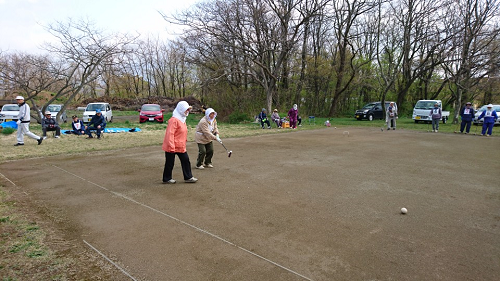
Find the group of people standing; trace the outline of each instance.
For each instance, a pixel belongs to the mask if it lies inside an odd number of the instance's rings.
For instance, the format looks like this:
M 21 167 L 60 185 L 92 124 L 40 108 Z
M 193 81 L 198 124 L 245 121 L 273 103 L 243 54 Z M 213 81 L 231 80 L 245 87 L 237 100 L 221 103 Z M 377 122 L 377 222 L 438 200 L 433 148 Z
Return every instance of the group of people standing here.
M 288 112 L 286 118 L 280 118 L 279 114 L 277 109 L 274 109 L 270 119 L 275 123 L 278 128 L 283 128 L 283 122 L 289 121 L 290 128 L 295 129 L 299 126 L 301 126 L 301 119 L 298 112 L 298 107 L 295 103 L 292 108 Z M 267 114 L 267 109 L 263 108 L 258 117 L 261 123 L 262 130 L 266 128 L 271 129 L 271 125 L 268 119 Z

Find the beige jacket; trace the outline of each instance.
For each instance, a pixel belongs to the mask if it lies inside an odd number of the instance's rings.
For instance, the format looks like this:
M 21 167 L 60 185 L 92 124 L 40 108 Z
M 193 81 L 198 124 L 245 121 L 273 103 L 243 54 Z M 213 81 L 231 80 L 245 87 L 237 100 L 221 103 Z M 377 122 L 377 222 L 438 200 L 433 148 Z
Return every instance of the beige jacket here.
M 212 142 L 210 141 L 216 140 L 216 134 L 220 134 L 219 133 L 217 126 L 217 122 L 218 121 L 214 120 L 212 126 L 212 132 L 210 129 L 210 125 L 208 120 L 206 116 L 201 119 L 196 127 L 195 135 L 195 139 L 196 143 L 202 144 L 206 144 Z

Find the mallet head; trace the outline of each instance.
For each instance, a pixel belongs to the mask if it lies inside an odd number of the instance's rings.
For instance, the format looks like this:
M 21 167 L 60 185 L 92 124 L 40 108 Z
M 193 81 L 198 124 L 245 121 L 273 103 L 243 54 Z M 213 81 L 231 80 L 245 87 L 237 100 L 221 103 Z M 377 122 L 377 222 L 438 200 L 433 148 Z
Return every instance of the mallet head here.
M 231 157 L 232 151 L 229 151 L 228 153 L 228 157 Z

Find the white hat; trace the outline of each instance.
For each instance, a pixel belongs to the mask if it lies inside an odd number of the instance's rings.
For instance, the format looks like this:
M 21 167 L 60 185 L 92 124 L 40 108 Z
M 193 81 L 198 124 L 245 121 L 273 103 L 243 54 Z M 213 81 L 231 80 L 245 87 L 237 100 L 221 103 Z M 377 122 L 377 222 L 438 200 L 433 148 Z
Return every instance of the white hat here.
M 492 104 L 488 104 L 487 107 L 488 108 L 493 107 L 493 105 Z
M 51 112 L 50 111 L 46 111 L 45 114 L 46 115 L 51 115 Z
M 14 99 L 19 100 L 24 100 L 24 97 L 20 96 L 18 96 Z

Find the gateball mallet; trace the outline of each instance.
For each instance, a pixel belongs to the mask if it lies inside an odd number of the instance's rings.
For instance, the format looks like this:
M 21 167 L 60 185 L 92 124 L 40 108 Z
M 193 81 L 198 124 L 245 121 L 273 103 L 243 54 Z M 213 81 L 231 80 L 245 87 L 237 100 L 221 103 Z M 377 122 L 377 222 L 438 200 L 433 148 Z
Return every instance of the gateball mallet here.
M 232 151 L 228 151 L 224 144 L 223 145 L 222 141 L 219 141 L 219 142 L 225 149 L 228 154 L 228 157 L 231 157 Z

